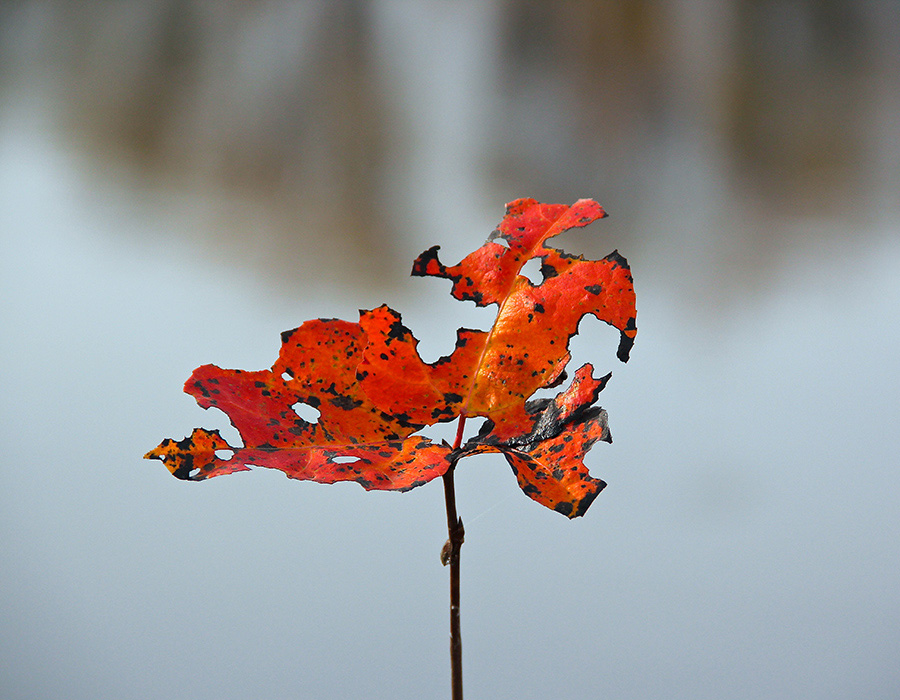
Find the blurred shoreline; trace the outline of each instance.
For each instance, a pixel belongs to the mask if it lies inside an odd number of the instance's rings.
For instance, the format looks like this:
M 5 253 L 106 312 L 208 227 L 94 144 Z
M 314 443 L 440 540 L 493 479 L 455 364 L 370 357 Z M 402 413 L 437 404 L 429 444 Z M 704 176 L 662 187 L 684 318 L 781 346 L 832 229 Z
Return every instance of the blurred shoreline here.
M 0 7 L 0 114 L 11 101 L 26 121 L 45 119 L 61 149 L 76 151 L 87 175 L 128 180 L 138 197 L 169 198 L 197 211 L 203 225 L 160 234 L 192 237 L 216 259 L 231 260 L 292 293 L 328 280 L 320 260 L 329 259 L 355 283 L 379 289 L 407 270 L 405 251 L 456 237 L 485 237 L 502 215 L 502 204 L 521 195 L 565 203 L 586 195 L 603 203 L 613 216 L 576 242 L 587 256 L 603 255 L 609 239 L 625 251 L 671 265 L 698 280 L 697 297 L 714 291 L 722 300 L 756 294 L 789 254 L 844 256 L 849 248 L 892 234 L 900 219 L 897 167 L 900 157 L 900 53 L 896 40 L 900 9 L 891 3 L 788 3 L 568 2 L 550 10 L 524 2 L 442 3 L 342 2 L 216 4 L 157 0 L 108 4 L 21 1 Z

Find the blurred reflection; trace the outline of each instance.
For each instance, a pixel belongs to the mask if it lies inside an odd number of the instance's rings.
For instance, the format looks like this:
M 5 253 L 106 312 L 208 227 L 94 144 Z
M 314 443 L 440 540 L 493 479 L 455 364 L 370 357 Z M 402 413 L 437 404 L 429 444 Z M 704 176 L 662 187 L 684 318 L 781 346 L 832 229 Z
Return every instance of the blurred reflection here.
M 768 199 L 789 204 L 807 204 L 815 208 L 826 205 L 855 187 L 854 174 L 863 165 L 866 87 L 871 39 L 865 35 L 864 5 L 841 2 L 742 3 L 738 5 L 734 63 L 728 91 L 726 131 L 731 156 L 736 160 L 735 167 L 746 174 Z
M 747 275 L 762 246 L 783 245 L 797 217 L 896 214 L 894 158 L 898 153 L 898 128 L 892 124 L 900 72 L 895 39 L 900 15 L 894 3 L 793 0 L 760 3 L 598 2 L 579 0 L 550 5 L 513 0 L 480 3 L 403 5 L 385 0 L 228 3 L 157 0 L 106 4 L 24 2 L 3 4 L 0 15 L 1 100 L 21 100 L 23 94 L 42 92 L 61 129 L 92 155 L 97 170 L 124 163 L 139 174 L 138 186 L 171 189 L 208 203 L 213 224 L 199 236 L 214 236 L 218 254 L 297 280 L 322 278 L 325 255 L 357 282 L 406 271 L 406 261 L 395 262 L 397 246 L 413 231 L 440 230 L 447 211 L 466 207 L 496 222 L 502 201 L 526 195 L 559 202 L 592 195 L 615 211 L 617 244 L 624 249 L 658 245 L 670 257 L 705 230 L 702 246 L 742 262 Z M 674 224 L 659 211 L 688 205 L 694 214 Z M 777 219 L 757 225 L 760 210 Z M 479 192 L 480 201 L 453 202 Z
M 18 62 L 19 80 L 32 86 L 37 72 L 61 101 L 60 122 L 95 157 L 100 170 L 110 160 L 124 161 L 139 172 L 145 183 L 210 198 L 223 243 L 231 249 L 225 255 L 291 274 L 321 270 L 321 255 L 336 256 L 341 270 L 353 278 L 375 272 L 391 257 L 391 238 L 384 236 L 385 206 L 379 175 L 385 147 L 381 101 L 371 59 L 371 32 L 365 3 L 207 3 L 160 0 L 99 5 L 28 3 L 3 8 L 7 65 L 16 63 L 17 34 L 29 34 L 41 61 Z

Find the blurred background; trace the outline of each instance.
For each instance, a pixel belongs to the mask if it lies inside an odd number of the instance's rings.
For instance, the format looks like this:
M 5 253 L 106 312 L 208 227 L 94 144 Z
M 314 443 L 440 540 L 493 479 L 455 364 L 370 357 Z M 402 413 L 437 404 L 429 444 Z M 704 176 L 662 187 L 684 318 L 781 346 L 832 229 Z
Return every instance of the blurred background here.
M 638 338 L 628 366 L 615 361 L 616 331 L 587 319 L 572 346 L 575 361 L 615 373 L 602 398 L 616 443 L 597 445 L 587 458 L 593 474 L 610 483 L 584 518 L 572 522 L 526 499 L 500 456 L 466 460 L 458 471 L 458 500 L 468 537 L 462 555 L 464 664 L 467 695 L 474 698 L 892 699 L 900 696 L 900 491 L 896 450 L 900 367 L 900 2 L 866 0 L 526 2 L 309 1 L 71 3 L 9 0 L 0 4 L 0 657 L 0 698 L 17 699 L 448 698 L 448 574 L 438 561 L 446 533 L 440 482 L 401 495 L 291 481 L 263 469 L 197 484 L 179 482 L 141 455 L 168 435 L 179 439 L 198 424 L 237 437 L 221 413 L 201 411 L 180 387 L 196 365 L 266 369 L 277 356 L 280 332 L 315 317 L 347 318 L 385 302 L 401 311 L 429 361 L 451 351 L 457 326 L 487 327 L 492 313 L 452 300 L 447 281 L 408 278 L 412 258 L 435 243 L 451 264 L 484 242 L 510 200 L 527 195 L 549 203 L 597 198 L 611 217 L 558 240 L 567 250 L 597 258 L 617 248 L 631 262 L 638 298 Z

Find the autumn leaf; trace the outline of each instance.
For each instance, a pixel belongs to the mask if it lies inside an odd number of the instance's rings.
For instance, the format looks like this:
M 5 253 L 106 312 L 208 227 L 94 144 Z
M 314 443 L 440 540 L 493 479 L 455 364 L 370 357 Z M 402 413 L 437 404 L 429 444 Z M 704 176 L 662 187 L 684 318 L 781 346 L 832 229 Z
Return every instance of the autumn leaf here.
M 607 411 L 594 405 L 598 395 L 610 378 L 610 373 L 598 380 L 592 377 L 593 366 L 586 364 L 577 371 L 570 386 L 554 398 L 526 402 L 526 410 L 531 422 L 529 432 L 503 441 L 494 434 L 492 421 L 485 422 L 479 434 L 462 448 L 465 455 L 499 451 L 505 456 L 512 469 L 523 492 L 538 503 L 572 518 L 583 515 L 606 483 L 591 476 L 582 459 L 596 441 L 612 442 L 607 423 Z
M 396 311 L 385 306 L 361 313 L 360 324 L 369 338 L 357 375 L 366 394 L 387 413 L 411 422 L 432 423 L 479 415 L 490 419 L 480 434 L 464 446 L 463 453 L 503 452 L 524 492 L 532 499 L 569 517 L 581 516 L 606 483 L 590 476 L 582 460 L 596 440 L 610 441 L 605 410 L 591 407 L 609 377 L 593 380 L 590 365 L 579 370 L 571 386 L 552 401 L 528 401 L 535 391 L 562 383 L 569 358 L 568 345 L 583 316 L 590 314 L 620 330 L 619 359 L 626 362 L 636 334 L 634 290 L 627 261 L 615 251 L 597 262 L 547 246 L 548 240 L 574 227 L 584 226 L 607 215 L 595 201 L 581 200 L 571 206 L 541 204 L 531 199 L 520 199 L 508 205 L 506 216 L 486 243 L 454 267 L 440 262 L 437 245 L 426 251 L 414 262 L 413 275 L 439 277 L 452 281 L 452 296 L 483 306 L 497 304 L 497 318 L 489 331 L 459 328 L 454 352 L 430 364 L 423 361 L 417 351 L 418 342 Z M 521 273 L 526 262 L 539 258 L 543 281 L 535 285 Z
M 496 303 L 499 312 L 490 331 L 459 329 L 454 353 L 431 364 L 421 360 L 416 348 L 418 342 L 396 312 L 384 306 L 361 314 L 360 324 L 369 339 L 357 375 L 368 397 L 390 414 L 419 423 L 451 420 L 459 416 L 482 416 L 492 419 L 495 434 L 506 440 L 529 431 L 530 419 L 525 402 L 536 390 L 558 384 L 569 360 L 568 344 L 583 316 L 590 314 L 620 330 L 619 358 L 626 362 L 636 333 L 634 293 L 628 263 L 616 251 L 596 262 L 545 245 L 547 240 L 571 228 L 584 226 L 607 215 L 595 201 L 582 199 L 571 206 L 542 204 L 523 198 L 508 205 L 507 214 L 487 243 L 451 268 L 440 262 L 435 245 L 414 262 L 413 275 L 442 277 L 453 281 L 452 296 L 484 306 Z M 540 258 L 543 281 L 536 285 L 520 273 L 524 265 L 533 258 Z
M 413 275 L 450 279 L 454 298 L 499 307 L 490 330 L 459 328 L 454 351 L 430 364 L 418 356 L 418 342 L 396 311 L 384 306 L 360 312 L 359 323 L 329 319 L 314 320 L 283 334 L 279 358 L 270 370 L 250 372 L 206 365 L 197 369 L 184 387 L 202 407 L 225 411 L 244 443 L 230 446 L 218 432 L 199 428 L 182 440 L 167 439 L 145 457 L 161 460 L 178 479 L 200 480 L 257 466 L 279 469 L 291 477 L 327 483 L 353 479 L 368 489 L 408 490 L 446 473 L 461 457 L 486 452 L 501 452 L 510 464 L 523 491 L 534 500 L 569 517 L 581 516 L 606 483 L 589 475 L 583 457 L 596 441 L 610 441 L 605 411 L 594 405 L 609 376 L 594 380 L 590 364 L 577 371 L 571 384 L 552 399 L 530 400 L 538 389 L 554 387 L 565 382 L 569 342 L 584 315 L 592 315 L 620 330 L 619 359 L 626 362 L 636 334 L 634 293 L 628 262 L 616 252 L 594 262 L 547 245 L 549 239 L 607 216 L 593 200 L 581 200 L 570 206 L 520 199 L 508 205 L 506 215 L 487 243 L 451 267 L 439 261 L 437 245 L 426 251 L 414 262 Z M 424 426 L 460 418 L 459 436 L 455 445 L 435 444 L 416 433 Z M 478 435 L 461 445 L 464 420 L 478 415 L 487 419 Z M 542 281 L 536 285 L 520 272 L 531 259 L 540 259 Z M 302 404 L 320 411 L 315 423 L 303 419 L 295 409 Z
M 226 413 L 241 435 L 243 446 L 230 446 L 217 431 L 195 429 L 191 436 L 179 441 L 167 439 L 145 457 L 163 461 L 173 475 L 181 479 L 200 480 L 247 469 L 249 465 L 279 469 L 290 477 L 328 483 L 353 479 L 367 489 L 409 490 L 443 474 L 448 467 L 449 446 L 432 444 L 427 438 L 411 435 L 422 426 L 382 412 L 364 395 L 354 376 L 366 339 L 358 323 L 324 318 L 307 322 L 297 329 L 283 333 L 280 355 L 271 370 L 255 371 L 227 370 L 209 364 L 198 368 L 184 386 L 203 408 L 217 407 Z M 315 423 L 302 419 L 293 407 L 301 403 L 320 411 Z

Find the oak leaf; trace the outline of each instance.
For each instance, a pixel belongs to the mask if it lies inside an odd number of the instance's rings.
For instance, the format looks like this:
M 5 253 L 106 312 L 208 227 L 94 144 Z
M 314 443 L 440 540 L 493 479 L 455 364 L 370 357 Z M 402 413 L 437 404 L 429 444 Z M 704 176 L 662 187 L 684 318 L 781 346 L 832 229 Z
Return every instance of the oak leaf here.
M 605 412 L 594 404 L 610 375 L 594 380 L 590 364 L 577 370 L 570 385 L 551 399 L 531 400 L 535 391 L 557 386 L 565 382 L 569 342 L 584 315 L 592 315 L 620 330 L 618 358 L 626 362 L 636 334 L 634 289 L 627 261 L 616 252 L 594 262 L 547 245 L 548 240 L 574 227 L 581 227 L 607 215 L 592 199 L 566 206 L 521 199 L 509 204 L 504 219 L 486 243 L 459 263 L 448 267 L 438 259 L 438 245 L 424 252 L 414 263 L 412 274 L 450 279 L 454 298 L 498 307 L 496 320 L 489 330 L 458 329 L 454 352 L 430 364 L 423 361 L 417 351 L 418 341 L 402 322 L 400 314 L 386 306 L 360 312 L 359 323 L 329 319 L 310 321 L 284 335 L 279 359 L 270 370 L 247 372 L 208 365 L 198 368 L 184 387 L 202 406 L 222 408 L 241 435 L 244 445 L 230 446 L 217 431 L 198 429 L 182 441 L 167 440 L 145 457 L 162 460 L 178 478 L 196 480 L 247 469 L 249 465 L 277 468 L 291 477 L 328 483 L 353 479 L 368 489 L 408 490 L 443 474 L 463 456 L 500 451 L 510 464 L 523 491 L 534 500 L 571 518 L 582 515 L 606 483 L 589 475 L 582 459 L 596 441 L 610 441 Z M 459 418 L 459 436 L 455 445 L 435 444 L 417 433 L 422 427 Z M 478 435 L 461 445 L 462 428 L 467 417 L 487 418 Z M 540 259 L 542 281 L 536 285 L 521 273 L 526 262 Z M 302 419 L 293 408 L 303 403 L 321 412 L 315 424 Z
M 423 362 L 416 351 L 417 341 L 402 323 L 399 314 L 385 307 L 361 314 L 360 322 L 369 338 L 358 375 L 367 394 L 392 413 L 425 423 L 465 416 L 491 417 L 497 431 L 511 437 L 528 424 L 525 402 L 536 390 L 558 383 L 569 360 L 568 343 L 583 316 L 589 313 L 620 330 L 619 358 L 626 362 L 636 333 L 634 291 L 627 262 L 616 251 L 599 261 L 589 261 L 545 245 L 547 240 L 571 228 L 586 225 L 607 215 L 595 201 L 583 199 L 570 206 L 541 204 L 527 198 L 509 204 L 506 216 L 487 243 L 452 268 L 439 262 L 436 245 L 414 261 L 413 275 L 442 277 L 453 281 L 452 296 L 481 305 L 497 304 L 499 308 L 493 327 L 488 331 L 459 329 L 454 353 L 431 364 Z M 543 282 L 536 285 L 520 273 L 526 262 L 540 257 Z
M 612 442 L 605 410 L 594 405 L 598 395 L 610 378 L 610 373 L 599 379 L 592 378 L 592 365 L 586 364 L 577 371 L 570 386 L 554 398 L 526 402 L 526 411 L 531 421 L 528 433 L 504 440 L 495 435 L 490 420 L 484 425 L 478 435 L 462 447 L 464 455 L 498 451 L 504 455 L 511 467 L 523 492 L 538 503 L 572 518 L 583 515 L 606 483 L 591 476 L 582 459 L 596 441 Z
M 454 353 L 431 364 L 422 361 L 416 350 L 417 341 L 401 321 L 400 315 L 385 306 L 362 314 L 359 322 L 369 337 L 358 374 L 366 393 L 389 413 L 422 423 L 451 420 L 458 416 L 482 416 L 491 418 L 498 433 L 511 438 L 529 425 L 524 403 L 537 390 L 558 383 L 570 358 L 567 345 L 583 316 L 589 313 L 620 330 L 619 358 L 626 362 L 636 333 L 634 292 L 627 262 L 615 251 L 600 261 L 589 261 L 545 245 L 546 240 L 574 227 L 584 226 L 607 214 L 595 201 L 582 199 L 571 206 L 540 204 L 527 198 L 509 204 L 506 216 L 486 244 L 450 268 L 439 262 L 436 246 L 423 253 L 414 263 L 413 275 L 442 277 L 453 281 L 452 296 L 484 306 L 495 303 L 499 308 L 494 325 L 489 331 L 459 329 Z M 531 258 L 540 258 L 543 282 L 535 285 L 520 272 Z
M 449 446 L 434 444 L 424 437 L 411 435 L 422 426 L 383 413 L 365 396 L 354 377 L 366 338 L 357 323 L 331 319 L 310 320 L 297 329 L 283 333 L 280 355 L 271 370 L 257 371 L 226 370 L 209 364 L 198 368 L 184 386 L 203 408 L 217 407 L 226 413 L 244 441 L 242 446 L 230 446 L 217 431 L 198 429 L 182 441 L 167 439 L 145 457 L 162 460 L 175 477 L 188 480 L 200 480 L 247 469 L 251 465 L 278 469 L 293 478 L 328 483 L 353 479 L 367 489 L 409 490 L 443 474 L 448 467 Z M 293 407 L 301 403 L 320 411 L 316 423 L 301 418 Z

